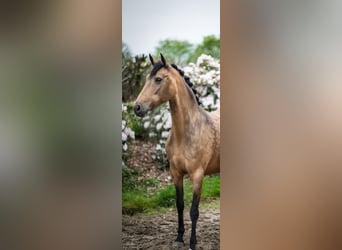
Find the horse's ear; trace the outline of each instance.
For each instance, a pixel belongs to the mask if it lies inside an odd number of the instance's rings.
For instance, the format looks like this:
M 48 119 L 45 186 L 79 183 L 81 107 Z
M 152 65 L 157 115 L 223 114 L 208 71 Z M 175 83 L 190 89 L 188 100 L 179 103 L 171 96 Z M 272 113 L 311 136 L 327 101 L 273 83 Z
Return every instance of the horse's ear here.
M 151 54 L 149 54 L 149 58 L 151 62 L 151 63 L 154 67 L 155 63 L 153 57 L 152 58 Z
M 163 55 L 161 54 L 163 53 L 160 53 L 161 59 L 162 62 L 165 67 L 167 64 L 167 63 Z

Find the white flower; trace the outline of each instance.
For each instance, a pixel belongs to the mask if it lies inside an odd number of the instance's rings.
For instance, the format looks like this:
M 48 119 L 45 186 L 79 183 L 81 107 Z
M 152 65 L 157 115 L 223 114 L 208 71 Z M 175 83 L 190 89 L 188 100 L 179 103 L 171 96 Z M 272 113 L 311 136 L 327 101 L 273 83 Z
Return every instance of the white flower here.
M 163 138 L 167 138 L 169 136 L 169 132 L 167 131 L 163 131 L 161 134 L 162 139 Z
M 127 140 L 127 136 L 123 131 L 122 133 L 122 141 L 126 141 Z
M 148 121 L 144 122 L 144 125 L 143 125 L 146 130 L 150 125 L 150 122 Z
M 156 126 L 156 129 L 159 131 L 162 127 L 163 124 L 162 123 L 158 123 Z
M 160 144 L 157 144 L 156 146 L 156 150 L 161 150 L 162 148 Z
M 135 136 L 134 131 L 129 128 L 125 128 L 124 131 L 125 134 L 133 139 L 135 138 Z
M 124 129 L 126 125 L 126 121 L 124 120 L 122 120 L 122 131 Z
M 208 63 L 212 61 L 214 59 L 209 55 L 202 54 L 197 60 L 197 66 L 199 66 L 203 64 L 204 63 Z
M 126 143 L 124 143 L 123 148 L 124 151 L 127 151 L 128 147 Z
M 168 121 L 164 123 L 163 127 L 165 130 L 169 130 L 171 127 L 171 122 Z
M 202 99 L 203 105 L 206 106 L 213 105 L 214 103 L 214 99 L 212 95 L 208 95 L 207 97 L 203 98 Z
M 162 118 L 162 122 L 166 122 L 168 118 L 168 113 L 163 113 Z
M 122 112 L 126 112 L 127 110 L 127 106 L 125 106 L 122 102 Z
M 155 115 L 154 118 L 155 121 L 158 122 L 160 120 L 161 116 L 162 115 Z

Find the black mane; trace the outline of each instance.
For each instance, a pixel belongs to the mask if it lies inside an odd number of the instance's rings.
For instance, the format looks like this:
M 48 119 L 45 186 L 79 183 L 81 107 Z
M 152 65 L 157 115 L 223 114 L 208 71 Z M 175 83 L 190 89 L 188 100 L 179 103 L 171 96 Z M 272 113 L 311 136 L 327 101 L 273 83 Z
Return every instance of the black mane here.
M 172 67 L 177 70 L 184 80 L 185 82 L 189 87 L 192 91 L 196 99 L 198 105 L 202 105 L 202 104 L 199 99 L 198 93 L 194 86 L 194 85 L 191 81 L 189 77 L 185 75 L 183 70 L 177 67 L 177 65 L 173 64 L 171 64 Z

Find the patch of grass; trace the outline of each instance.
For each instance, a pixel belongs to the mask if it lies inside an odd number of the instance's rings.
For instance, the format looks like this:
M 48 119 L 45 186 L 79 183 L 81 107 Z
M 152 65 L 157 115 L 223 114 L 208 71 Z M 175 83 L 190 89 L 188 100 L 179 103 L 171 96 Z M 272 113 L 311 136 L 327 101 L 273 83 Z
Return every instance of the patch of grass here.
M 173 185 L 168 185 L 168 186 L 164 188 L 157 192 L 158 193 L 154 196 L 153 197 L 153 202 L 156 208 L 158 206 L 165 207 L 169 207 L 175 204 L 176 204 L 176 194 L 175 189 Z
M 130 215 L 134 214 L 138 212 L 142 212 L 147 209 L 153 207 L 154 207 L 153 202 L 151 198 L 144 195 L 147 193 L 140 191 L 136 192 L 132 191 L 127 191 L 122 194 L 122 210 L 123 214 L 130 214 Z
M 174 185 L 171 184 L 167 186 L 152 193 L 147 192 L 148 187 L 158 184 L 158 180 L 154 178 L 148 179 L 138 182 L 139 184 L 132 185 L 132 179 L 128 179 L 130 180 L 129 188 L 123 188 L 122 201 L 123 214 L 133 214 L 139 212 L 144 212 L 152 209 L 174 207 L 176 203 L 176 194 L 175 190 Z M 202 200 L 209 200 L 220 196 L 220 176 L 216 175 L 217 176 L 208 176 L 204 178 L 202 189 Z M 192 199 L 192 182 L 188 179 L 184 179 L 184 201 L 186 207 L 190 207 Z
M 203 183 L 202 188 L 202 198 L 220 197 L 220 178 L 217 174 L 216 176 L 210 176 L 206 177 Z

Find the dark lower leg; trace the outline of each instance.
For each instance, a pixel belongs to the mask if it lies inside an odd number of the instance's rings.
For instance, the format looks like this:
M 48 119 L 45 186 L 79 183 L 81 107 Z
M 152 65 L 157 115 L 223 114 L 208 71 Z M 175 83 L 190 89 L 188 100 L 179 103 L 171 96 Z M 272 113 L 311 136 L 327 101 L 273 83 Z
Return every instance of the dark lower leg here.
M 190 215 L 192 223 L 192 228 L 190 242 L 190 249 L 195 250 L 196 240 L 196 228 L 197 222 L 199 215 L 199 203 L 200 197 L 199 193 L 195 192 L 193 194 L 192 207 L 191 205 Z
M 178 214 L 178 233 L 177 237 L 176 242 L 183 242 L 183 237 L 185 229 L 184 228 L 184 221 L 183 217 L 184 205 L 184 199 L 183 186 L 183 182 L 182 182 L 175 185 L 176 191 L 176 203 Z

